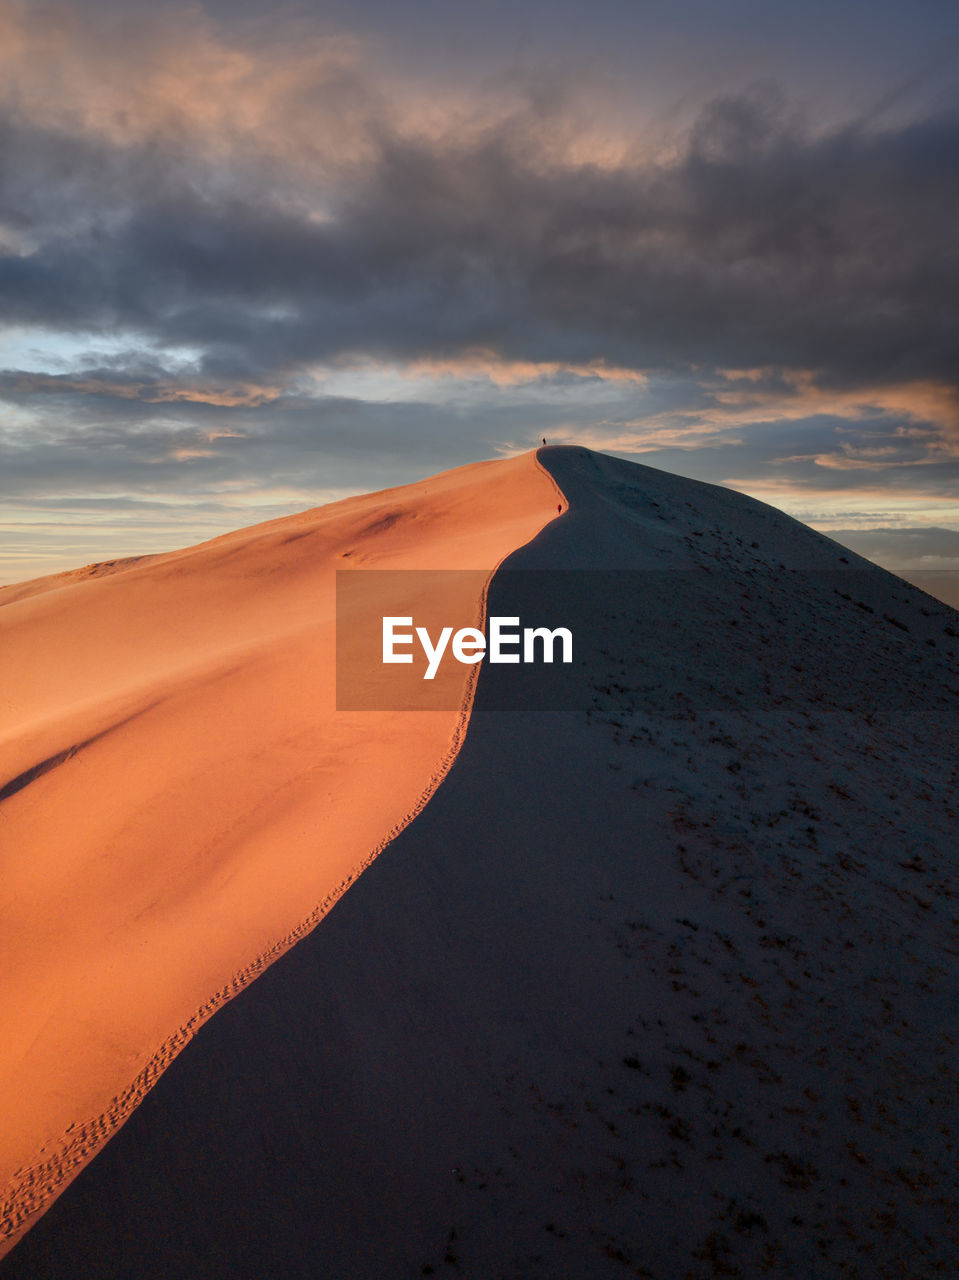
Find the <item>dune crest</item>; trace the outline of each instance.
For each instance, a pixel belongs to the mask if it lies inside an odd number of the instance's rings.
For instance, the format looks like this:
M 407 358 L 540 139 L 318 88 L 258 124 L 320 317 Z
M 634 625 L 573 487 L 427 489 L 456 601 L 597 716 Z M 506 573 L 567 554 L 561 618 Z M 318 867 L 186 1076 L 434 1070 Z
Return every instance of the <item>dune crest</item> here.
M 557 486 L 531 453 L 505 461 L 473 464 L 409 486 L 351 499 L 248 529 L 175 553 L 119 563 L 110 573 L 60 575 L 0 592 L 0 707 L 0 911 L 3 919 L 0 1090 L 18 1103 L 0 1138 L 0 1253 L 4 1253 L 124 1120 L 202 1023 L 315 924 L 371 860 L 425 804 L 459 751 L 473 695 L 476 667 L 457 671 L 462 693 L 455 711 L 335 712 L 335 571 L 348 568 L 473 569 L 450 608 L 482 625 L 486 585 L 501 559 L 534 536 L 557 512 Z
M 113 1139 L 0 1266 L 4 1280 L 76 1280 L 77 1275 L 214 1280 L 482 1277 L 775 1276 L 935 1277 L 952 1274 L 959 1245 L 955 1176 L 956 760 L 959 619 L 953 611 L 779 512 L 740 494 L 576 448 L 553 447 L 541 456 L 570 505 L 502 565 L 489 585 L 488 616 L 521 614 L 548 594 L 575 635 L 580 680 L 549 710 L 502 707 L 493 664 L 481 670 L 463 748 L 434 798 L 313 931 L 203 1027 Z

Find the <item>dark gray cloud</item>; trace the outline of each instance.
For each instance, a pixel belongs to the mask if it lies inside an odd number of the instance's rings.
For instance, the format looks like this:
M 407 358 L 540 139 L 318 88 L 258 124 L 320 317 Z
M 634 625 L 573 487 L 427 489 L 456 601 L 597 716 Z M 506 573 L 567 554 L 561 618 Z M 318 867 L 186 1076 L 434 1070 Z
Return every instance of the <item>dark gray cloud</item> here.
M 0 498 L 41 515 L 61 502 L 89 500 L 100 512 L 151 511 L 176 498 L 213 517 L 235 511 L 230 496 L 270 488 L 305 494 L 391 485 L 540 438 L 574 438 L 707 480 L 790 481 L 797 492 L 836 498 L 861 486 L 943 500 L 958 483 L 959 401 L 959 110 L 954 96 L 909 117 L 889 105 L 914 98 L 907 84 L 888 81 L 888 102 L 843 125 L 813 124 L 771 87 L 717 96 L 663 148 L 663 134 L 604 111 L 591 118 L 554 75 L 514 71 L 441 102 L 378 73 L 363 54 L 294 38 L 314 20 L 287 10 L 272 45 L 254 11 L 231 31 L 225 2 L 221 29 L 169 9 L 118 5 L 100 40 L 73 10 L 43 5 L 42 18 L 61 40 L 32 45 L 0 91 L 0 343 Z M 374 387 L 341 373 L 359 361 L 382 367 L 467 367 L 461 383 Z M 485 361 L 544 367 L 540 380 L 494 386 L 476 375 Z M 650 384 L 585 377 L 592 364 L 650 374 Z M 633 23 L 618 0 L 603 0 L 596 11 Z M 660 4 L 655 16 L 662 39 L 679 29 Z M 311 379 L 317 365 L 333 373 L 330 391 Z M 382 5 L 363 0 L 371 31 Z
M 8 320 L 26 324 L 133 332 L 151 343 L 199 347 L 201 372 L 224 378 L 282 376 L 312 362 L 359 354 L 398 360 L 453 357 L 471 348 L 486 347 L 511 360 L 605 361 L 645 370 L 766 366 L 812 370 L 822 385 L 841 387 L 923 379 L 957 385 L 959 276 L 959 112 L 880 132 L 853 124 L 824 136 L 805 133 L 774 95 L 758 94 L 712 103 L 673 162 L 600 167 L 541 154 L 553 122 L 532 109 L 463 141 L 399 135 L 378 118 L 365 131 L 369 160 L 322 192 L 322 219 L 313 216 L 302 176 L 292 172 L 289 189 L 256 187 L 248 164 L 241 172 L 204 170 L 178 137 L 172 150 L 154 138 L 111 147 L 6 123 L 3 171 L 13 175 L 0 194 L 0 220 L 31 238 L 32 252 L 0 256 L 0 284 Z
M 463 411 L 423 402 L 377 403 L 346 397 L 282 397 L 263 407 L 223 407 L 201 403 L 165 403 L 87 391 L 59 390 L 56 379 L 48 379 L 40 403 L 35 389 L 40 380 L 31 377 L 28 388 L 0 382 L 0 397 L 15 406 L 30 406 L 33 416 L 29 431 L 0 433 L 4 464 L 0 471 L 0 503 L 74 502 L 77 496 L 113 497 L 119 494 L 190 496 L 192 500 L 286 486 L 306 494 L 334 489 L 373 489 L 415 480 L 437 469 L 437 457 L 447 468 L 490 455 L 501 440 L 517 438 L 522 447 L 532 447 L 556 418 L 551 406 L 497 406 Z

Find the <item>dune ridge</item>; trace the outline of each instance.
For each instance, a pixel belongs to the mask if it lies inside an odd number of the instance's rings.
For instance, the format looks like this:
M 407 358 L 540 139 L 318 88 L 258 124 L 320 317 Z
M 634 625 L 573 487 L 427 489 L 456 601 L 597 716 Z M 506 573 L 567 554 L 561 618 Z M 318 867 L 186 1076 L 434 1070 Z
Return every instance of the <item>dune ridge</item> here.
M 390 568 L 483 565 L 485 576 L 478 599 L 454 602 L 476 626 L 484 625 L 488 588 L 497 567 L 514 548 L 555 516 L 558 486 L 533 453 L 504 462 L 461 468 L 418 485 L 352 499 L 165 556 L 145 557 L 79 571 L 5 590 L 0 597 L 0 655 L 13 627 L 3 631 L 17 604 L 34 613 L 25 629 L 31 649 L 37 647 L 29 623 L 53 621 L 46 635 L 68 633 L 76 595 L 104 577 L 112 582 L 135 575 L 148 591 L 152 575 L 213 556 L 212 578 L 216 587 L 218 551 L 241 557 L 266 539 L 271 573 L 282 563 L 282 547 L 314 535 L 318 524 L 332 525 L 336 568 L 388 564 Z M 381 802 L 383 834 L 363 848 L 361 833 L 347 830 L 344 854 L 330 863 L 320 901 L 288 930 L 268 941 L 163 1036 L 128 1084 L 122 1079 L 123 1063 L 100 1073 L 91 1090 L 103 1094 L 105 1105 L 92 1116 L 75 1105 L 70 1122 L 52 1134 L 41 1116 L 17 1146 L 22 1154 L 36 1132 L 37 1155 L 8 1173 L 0 1202 L 0 1257 L 7 1251 L 135 1110 L 163 1072 L 209 1018 L 311 930 L 399 832 L 419 814 L 449 770 L 462 745 L 475 692 L 478 669 L 469 665 L 460 672 L 461 695 L 457 709 L 388 718 L 373 712 L 352 718 L 353 736 L 348 745 L 362 762 L 364 747 L 385 731 L 392 734 L 386 764 L 403 767 L 399 757 L 413 756 L 413 770 L 405 766 L 403 809 L 390 794 Z M 61 688 L 32 723 L 24 716 L 20 736 L 6 732 L 7 758 L 24 762 L 38 741 L 58 746 L 50 733 L 85 721 L 94 731 L 21 771 L 0 789 L 0 803 L 30 790 L 35 804 L 36 784 L 82 756 L 85 750 L 165 702 L 165 696 L 133 699 L 129 688 L 97 701 L 80 679 L 80 714 Z M 320 640 L 327 715 L 333 683 L 330 582 L 319 612 L 325 624 Z M 409 523 L 409 514 L 429 516 L 428 531 L 397 539 L 396 524 Z M 318 814 L 299 840 L 316 840 L 328 815 Z M 376 809 L 376 778 L 363 788 L 363 807 Z M 2 832 L 9 851 L 17 832 L 9 818 Z M 91 807 L 97 799 L 95 775 L 83 801 Z M 82 824 L 87 813 L 74 795 L 75 821 Z M 102 1080 L 123 1085 L 107 1098 Z M 309 901 L 310 884 L 300 884 L 301 900 Z M 188 987 L 196 991 L 206 979 L 201 973 Z M 211 664 L 216 678 L 220 673 L 215 653 Z M 70 588 L 72 598 L 62 601 L 63 587 Z M 144 663 L 148 678 L 151 672 L 149 652 Z M 101 767 L 101 787 L 110 782 Z M 249 927 L 239 946 L 249 945 Z M 385 551 L 374 543 L 388 539 Z
M 876 1276 L 878 1280 L 948 1274 L 959 1245 L 954 1174 L 959 1105 L 955 1087 L 956 820 L 955 711 L 959 694 L 959 621 L 954 612 L 772 509 L 737 494 L 580 450 L 555 448 L 542 456 L 569 498 L 569 511 L 508 558 L 490 585 L 490 613 L 524 613 L 525 570 L 559 572 L 564 621 L 597 641 L 574 697 L 557 710 L 530 713 L 491 705 L 493 666 L 481 671 L 464 746 L 430 803 L 314 929 L 202 1028 L 112 1140 L 0 1266 L 4 1280 L 69 1280 L 95 1274 L 150 1280 L 249 1280 L 268 1275 L 366 1280 L 454 1274 L 552 1280 L 557 1276 Z
M 17 1238 L 117 1130 L 141 1102 L 161 1074 L 210 1017 L 298 941 L 311 932 L 354 881 L 416 816 L 421 812 L 455 760 L 462 743 L 475 690 L 477 668 L 470 668 L 466 704 L 458 716 L 449 749 L 410 810 L 301 923 L 240 970 L 162 1043 L 134 1081 L 118 1095 L 114 1096 L 105 1112 L 81 1123 L 72 1123 L 56 1145 L 56 1152 L 45 1160 L 15 1172 L 13 1186 L 6 1189 L 0 1207 L 0 1258 L 15 1243 Z

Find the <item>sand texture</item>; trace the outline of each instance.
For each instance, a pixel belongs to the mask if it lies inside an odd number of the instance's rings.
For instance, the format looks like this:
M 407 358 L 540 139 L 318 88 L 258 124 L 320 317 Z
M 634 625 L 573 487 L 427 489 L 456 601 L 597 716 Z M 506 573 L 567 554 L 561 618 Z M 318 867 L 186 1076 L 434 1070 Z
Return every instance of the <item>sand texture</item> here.
M 315 924 L 346 886 L 423 804 L 448 768 L 460 744 L 476 669 L 457 665 L 445 710 L 349 713 L 334 710 L 334 582 L 336 569 L 468 569 L 442 603 L 467 622 L 482 621 L 486 580 L 499 561 L 557 514 L 555 484 L 529 454 L 507 461 L 472 465 L 410 486 L 349 500 L 232 534 L 184 551 L 41 580 L 0 593 L 0 1076 L 4 1112 L 0 1135 L 1 1239 L 9 1243 L 119 1125 L 207 1017 Z
M 613 1277 L 931 1277 L 951 1274 L 959 1249 L 955 1175 L 959 1121 L 956 1026 L 958 617 L 952 610 L 775 511 L 735 493 L 569 447 L 541 451 L 570 507 L 506 560 L 489 587 L 489 613 L 524 613 L 524 570 L 558 573 L 565 622 L 592 641 L 566 703 L 554 710 L 497 710 L 503 682 L 482 668 L 462 749 L 429 802 L 311 932 L 202 1027 L 121 1129 L 0 1265 L 2 1280 L 260 1279 L 411 1280 L 422 1275 L 526 1280 Z

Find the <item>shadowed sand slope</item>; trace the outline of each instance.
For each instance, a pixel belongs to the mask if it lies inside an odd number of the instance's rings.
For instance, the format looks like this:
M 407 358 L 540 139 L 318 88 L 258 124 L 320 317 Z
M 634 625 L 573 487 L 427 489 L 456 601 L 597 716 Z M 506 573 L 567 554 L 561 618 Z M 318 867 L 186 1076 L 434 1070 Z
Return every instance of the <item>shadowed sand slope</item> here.
M 0 1136 L 0 1236 L 10 1239 L 114 1129 L 202 1021 L 307 928 L 436 785 L 458 747 L 471 693 L 467 668 L 457 667 L 447 710 L 348 713 L 334 710 L 334 581 L 337 568 L 465 569 L 450 607 L 466 620 L 481 620 L 486 580 L 502 557 L 535 534 L 556 511 L 556 486 L 531 455 L 467 467 L 418 484 L 350 500 L 236 533 L 179 553 L 119 563 L 107 573 L 61 575 L 0 593 L 0 949 L 0 1092 L 5 1104 Z
M 777 512 L 736 494 L 572 448 L 540 454 L 571 504 L 506 566 L 566 573 L 563 623 L 593 638 L 579 692 L 557 711 L 492 711 L 495 682 L 483 668 L 463 749 L 430 802 L 312 932 L 203 1027 L 116 1136 L 0 1266 L 3 1280 L 292 1277 L 379 1280 L 428 1275 L 486 1277 L 930 1276 L 948 1273 L 957 1253 L 955 988 L 957 895 L 955 718 L 959 700 L 956 614 Z M 489 612 L 523 615 L 523 576 L 499 573 L 490 588 Z

